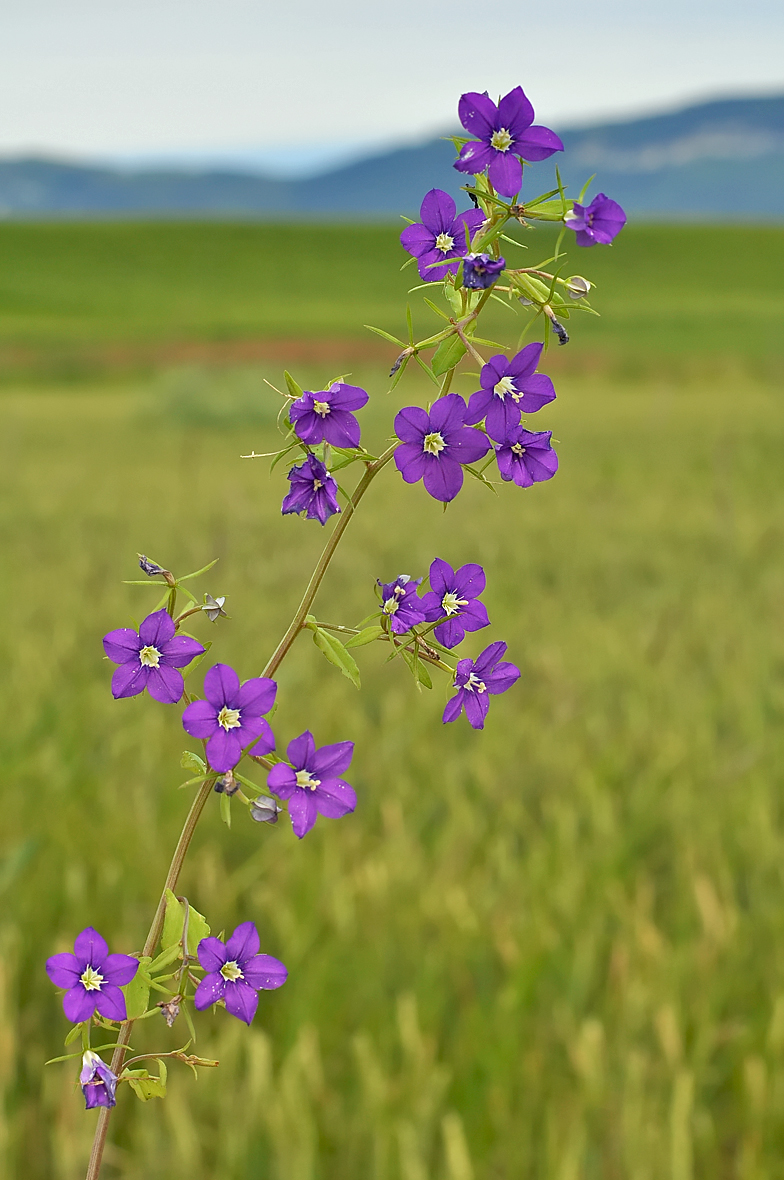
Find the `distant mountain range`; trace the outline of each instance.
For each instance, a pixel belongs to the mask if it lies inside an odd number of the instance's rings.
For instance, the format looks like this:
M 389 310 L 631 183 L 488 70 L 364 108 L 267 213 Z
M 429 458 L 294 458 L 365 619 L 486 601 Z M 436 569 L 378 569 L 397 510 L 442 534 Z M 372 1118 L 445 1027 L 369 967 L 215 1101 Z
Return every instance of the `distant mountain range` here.
M 460 199 L 460 187 L 467 179 L 453 170 L 454 150 L 451 142 L 437 139 L 372 156 L 307 179 L 283 180 L 237 170 L 113 169 L 42 158 L 0 158 L 0 215 L 15 218 L 78 217 L 383 217 L 416 212 L 425 190 L 440 186 Z M 784 217 L 784 95 L 705 102 L 669 113 L 621 122 L 559 130 L 567 150 L 525 172 L 524 195 L 554 187 L 554 166 L 557 162 L 570 195 L 576 196 L 585 179 L 596 172 L 591 194 L 602 190 L 620 202 L 631 215 L 739 219 Z

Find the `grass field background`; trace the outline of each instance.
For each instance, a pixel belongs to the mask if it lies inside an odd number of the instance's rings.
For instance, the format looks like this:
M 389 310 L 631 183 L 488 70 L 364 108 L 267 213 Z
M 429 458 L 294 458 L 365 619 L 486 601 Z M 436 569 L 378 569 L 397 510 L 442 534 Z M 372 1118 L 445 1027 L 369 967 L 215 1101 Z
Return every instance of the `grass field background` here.
M 580 320 L 568 349 L 550 353 L 559 399 L 536 419 L 555 432 L 562 467 L 552 482 L 529 489 L 467 487 L 447 512 L 390 470 L 368 493 L 317 602 L 320 618 L 352 624 L 372 609 L 373 579 L 424 573 L 433 556 L 486 565 L 491 628 L 465 642 L 470 654 L 503 637 L 523 677 L 493 705 L 485 732 L 440 724 L 446 686 L 418 695 L 406 670 L 364 647 L 360 694 L 302 637 L 279 674 L 278 747 L 310 725 L 320 743 L 354 738 L 358 811 L 296 841 L 285 818 L 275 829 L 253 825 L 236 805 L 230 832 L 209 805 L 180 885 L 217 931 L 253 917 L 266 950 L 287 962 L 290 981 L 263 999 L 250 1031 L 223 1013 L 201 1017 L 197 1052 L 222 1060 L 216 1073 L 170 1072 L 170 1097 L 144 1106 L 126 1093 L 113 1119 L 106 1177 L 139 1180 L 779 1180 L 784 1133 L 784 408 L 779 387 L 782 229 L 631 228 L 611 251 L 580 252 L 572 268 L 598 280 L 600 320 Z M 283 631 L 329 528 L 278 514 L 286 478 L 239 454 L 273 445 L 280 369 L 290 346 L 303 385 L 319 383 L 347 364 L 373 397 L 362 418 L 368 447 L 380 446 L 396 408 L 431 395 L 416 377 L 386 397 L 386 351 L 370 352 L 356 323 L 400 329 L 407 282 L 393 228 L 194 226 L 2 226 L 0 462 L 3 825 L 0 1024 L 0 1171 L 9 1176 L 64 1180 L 81 1175 L 95 1124 L 72 1084 L 74 1065 L 43 1067 L 68 1030 L 42 962 L 91 922 L 124 952 L 140 947 L 191 790 L 181 790 L 179 709 L 111 698 L 100 636 L 153 608 L 154 591 L 124 586 L 140 549 L 180 571 L 221 558 L 199 589 L 227 595 L 231 619 L 203 628 L 215 657 L 256 676 Z M 188 1034 L 145 1023 L 132 1038 L 136 1048 L 182 1045 Z

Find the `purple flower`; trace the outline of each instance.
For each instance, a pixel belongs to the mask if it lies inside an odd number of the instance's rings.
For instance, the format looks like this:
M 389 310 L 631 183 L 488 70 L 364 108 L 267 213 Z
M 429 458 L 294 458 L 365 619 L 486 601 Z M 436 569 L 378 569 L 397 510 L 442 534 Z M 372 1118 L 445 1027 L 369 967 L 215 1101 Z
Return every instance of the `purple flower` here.
M 330 516 L 341 511 L 337 498 L 337 483 L 324 464 L 314 455 L 309 455 L 303 463 L 290 469 L 288 473 L 291 489 L 282 502 L 281 514 L 300 513 L 305 512 L 307 519 L 318 519 L 323 526 Z
M 423 605 L 423 599 L 419 598 L 416 592 L 422 579 L 413 580 L 409 575 L 400 575 L 395 581 L 389 584 L 378 582 L 382 591 L 382 610 L 390 619 L 391 630 L 396 634 L 402 634 L 415 625 L 426 621 L 427 615 Z
M 454 648 L 463 640 L 466 631 L 476 631 L 490 624 L 484 604 L 478 601 L 478 596 L 485 590 L 486 580 L 482 567 L 477 564 L 465 564 L 456 571 L 445 561 L 437 558 L 432 562 L 429 573 L 431 590 L 420 599 L 429 621 L 447 617 L 434 631 L 435 638 L 447 648 Z
M 449 394 L 436 400 L 429 413 L 420 407 L 406 407 L 398 413 L 394 422 L 395 433 L 403 444 L 395 451 L 395 463 L 406 483 L 414 483 L 422 479 L 429 494 L 439 501 L 449 502 L 459 493 L 463 482 L 462 464 L 476 462 L 487 453 L 490 443 L 482 432 L 464 425 L 467 409 L 466 404 L 459 394 Z
M 497 107 L 486 93 L 469 92 L 460 98 L 458 112 L 463 127 L 478 138 L 479 142 L 471 142 L 463 146 L 454 167 L 460 171 L 475 174 L 487 168 L 489 180 L 498 192 L 509 197 L 519 192 L 522 184 L 522 168 L 518 157 L 533 162 L 544 160 L 555 152 L 563 150 L 563 143 L 555 133 L 543 126 L 533 126 L 534 109 L 519 85 L 501 99 Z
M 420 209 L 421 223 L 408 226 L 401 234 L 401 243 L 406 250 L 417 259 L 420 277 L 426 281 L 437 281 L 444 278 L 447 273 L 457 273 L 459 262 L 455 261 L 443 266 L 432 265 L 451 259 L 459 259 L 467 252 L 466 226 L 469 232 L 469 239 L 485 219 L 483 212 L 476 208 L 457 215 L 455 201 L 443 190 L 431 189 L 424 198 Z
M 502 442 L 509 431 L 520 425 L 521 413 L 534 413 L 557 396 L 549 376 L 535 372 L 543 347 L 542 343 L 531 343 L 509 360 L 502 354 L 495 355 L 483 366 L 480 376 L 481 389 L 472 395 L 468 404 L 467 423 L 474 424 L 486 419 L 486 432 L 494 441 Z
M 88 1050 L 83 1054 L 83 1063 L 79 1078 L 86 1104 L 86 1110 L 101 1106 L 109 1108 L 116 1106 L 115 1094 L 117 1082 L 117 1077 L 106 1063 L 94 1051 Z
M 262 715 L 269 712 L 274 703 L 277 687 L 273 680 L 260 677 L 249 679 L 241 685 L 237 673 L 227 665 L 219 663 L 210 668 L 204 679 L 205 700 L 194 701 L 184 709 L 182 723 L 187 733 L 199 739 L 207 739 L 206 753 L 211 768 L 222 774 L 234 768 L 240 760 L 243 749 L 256 742 L 254 753 L 267 754 L 275 749 L 275 739 L 270 725 Z
M 353 754 L 354 742 L 346 741 L 322 747 L 317 749 L 311 732 L 307 731 L 289 743 L 287 751 L 291 766 L 283 763 L 276 764 L 269 773 L 267 784 L 272 793 L 288 801 L 288 808 L 295 834 L 301 839 L 314 826 L 318 813 L 330 818 L 341 817 L 354 810 L 356 805 L 356 795 L 352 787 L 338 776 L 348 768 Z
M 466 289 L 483 290 L 489 288 L 495 283 L 506 265 L 504 257 L 496 258 L 485 253 L 467 254 L 463 261 L 463 284 Z
M 528 487 L 537 482 L 545 481 L 553 477 L 558 468 L 558 458 L 550 443 L 552 431 L 532 432 L 525 430 L 521 425 L 509 432 L 505 439 L 495 448 L 499 471 L 504 481 L 514 481 L 518 486 Z
M 507 650 L 507 643 L 498 640 L 485 649 L 475 661 L 468 659 L 460 660 L 457 665 L 454 686 L 459 692 L 447 703 L 443 716 L 443 723 L 455 721 L 464 707 L 470 725 L 475 729 L 482 729 L 489 709 L 489 695 L 507 691 L 520 676 L 520 671 L 514 664 L 500 660 Z
M 362 408 L 368 402 L 368 393 L 359 387 L 335 382 L 327 390 L 316 392 L 305 391 L 302 396 L 290 406 L 290 419 L 299 438 L 309 445 L 314 446 L 325 441 L 336 447 L 351 448 L 359 446 L 360 428 L 358 421 L 350 411 Z
M 595 244 L 609 244 L 623 228 L 627 220 L 625 212 L 619 204 L 600 192 L 586 208 L 576 202 L 572 210 L 565 215 L 564 221 L 568 228 L 576 231 L 576 241 L 579 246 L 589 247 Z
M 47 974 L 55 986 L 67 989 L 63 1001 L 64 1014 L 72 1023 L 79 1023 L 88 1019 L 96 1009 L 101 1016 L 111 1021 L 122 1021 L 126 1019 L 125 999 L 119 985 L 125 985 L 133 979 L 139 967 L 139 960 L 124 954 L 109 954 L 107 943 L 94 928 L 88 927 L 76 937 L 73 953 L 61 953 L 48 958 L 46 965 Z
M 288 975 L 286 967 L 278 959 L 266 954 L 259 954 L 260 939 L 254 922 L 248 921 L 238 926 L 225 944 L 218 937 L 210 936 L 200 941 L 197 950 L 199 961 L 207 973 L 198 986 L 194 996 L 195 1007 L 201 1011 L 223 999 L 228 1012 L 249 1025 L 253 1019 L 258 1005 L 258 989 L 272 990 L 282 986 Z
M 102 641 L 107 657 L 120 666 L 113 673 L 111 689 L 115 698 L 134 697 L 147 689 L 152 697 L 161 703 L 176 703 L 181 699 L 184 689 L 183 677 L 179 670 L 206 650 L 200 643 L 186 635 L 176 635 L 174 622 L 166 610 L 162 609 L 146 617 L 140 627 L 138 633 L 129 628 L 121 628 L 108 633 Z

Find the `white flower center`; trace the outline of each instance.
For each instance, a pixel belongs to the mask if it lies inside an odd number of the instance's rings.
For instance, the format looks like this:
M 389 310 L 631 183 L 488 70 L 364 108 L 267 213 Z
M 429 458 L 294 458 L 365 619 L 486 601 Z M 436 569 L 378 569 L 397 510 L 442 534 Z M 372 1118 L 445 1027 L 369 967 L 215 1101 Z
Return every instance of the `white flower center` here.
M 526 447 L 519 443 L 514 443 L 511 447 L 512 452 L 518 455 L 522 455 L 526 451 Z
M 153 667 L 157 668 L 159 666 L 161 653 L 156 647 L 149 645 L 142 648 L 139 654 L 140 661 L 143 666 Z
M 105 978 L 90 965 L 88 965 L 80 977 L 80 981 L 87 991 L 100 990 Z
M 468 681 L 464 687 L 468 690 L 475 691 L 480 694 L 486 691 L 486 684 L 473 672 L 471 672 Z
M 313 488 L 314 492 L 318 490 L 325 485 L 318 479 L 313 479 Z
M 301 788 L 307 790 L 315 791 L 320 784 L 320 780 L 313 777 L 308 771 L 303 769 L 296 772 L 296 785 Z
M 424 451 L 437 457 L 446 446 L 446 443 L 442 436 L 439 432 L 434 432 L 425 436 L 423 444 Z
M 435 238 L 435 248 L 439 250 L 444 254 L 448 253 L 454 246 L 454 241 L 453 237 L 443 231 Z
M 504 152 L 508 151 L 512 143 L 513 138 L 509 131 L 505 128 L 501 128 L 493 133 L 490 142 L 490 146 L 495 149 Z
M 244 977 L 243 973 L 236 961 L 231 961 L 224 963 L 219 972 L 227 982 L 233 982 Z
M 504 376 L 495 384 L 493 392 L 497 396 L 503 400 L 506 394 L 516 395 L 517 393 L 512 376 Z M 519 394 L 516 396 L 519 398 Z
M 383 611 L 388 615 L 393 615 L 398 611 L 399 603 L 397 597 L 391 597 L 384 602 Z
M 448 592 L 442 599 L 441 605 L 444 612 L 447 616 L 457 614 L 461 608 L 468 605 L 468 600 L 460 599 L 455 592 Z
M 323 418 L 330 413 L 331 408 L 328 402 L 314 400 L 313 405 L 313 410 Z
M 240 727 L 241 723 L 240 719 L 241 715 L 240 710 L 232 709 L 224 706 L 220 711 L 217 717 L 217 723 L 224 728 L 227 732 L 231 729 Z

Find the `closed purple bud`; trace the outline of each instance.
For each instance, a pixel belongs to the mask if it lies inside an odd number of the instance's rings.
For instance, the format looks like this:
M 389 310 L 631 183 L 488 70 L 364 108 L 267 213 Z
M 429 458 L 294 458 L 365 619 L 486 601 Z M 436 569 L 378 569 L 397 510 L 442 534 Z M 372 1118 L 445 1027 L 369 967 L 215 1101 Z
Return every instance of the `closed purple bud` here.
M 491 287 L 497 280 L 506 265 L 504 258 L 496 258 L 484 253 L 477 254 L 467 254 L 463 261 L 463 284 L 465 288 L 481 290 Z
M 90 1109 L 100 1106 L 110 1108 L 116 1105 L 116 1093 L 117 1077 L 106 1063 L 94 1051 L 88 1050 L 83 1054 L 83 1064 L 79 1079 L 85 1099 L 86 1109 Z

